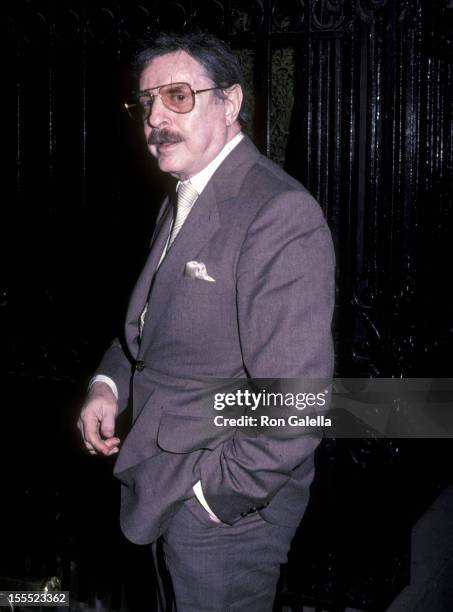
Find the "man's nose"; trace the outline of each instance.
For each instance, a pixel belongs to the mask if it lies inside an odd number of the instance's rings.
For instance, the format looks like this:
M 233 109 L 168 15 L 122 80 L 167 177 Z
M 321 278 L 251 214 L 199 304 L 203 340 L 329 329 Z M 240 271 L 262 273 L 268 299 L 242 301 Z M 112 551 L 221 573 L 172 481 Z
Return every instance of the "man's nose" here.
M 152 128 L 161 127 L 162 125 L 166 125 L 169 121 L 168 114 L 170 111 L 166 108 L 161 99 L 160 95 L 155 95 L 151 106 L 151 110 L 147 121 L 148 125 Z

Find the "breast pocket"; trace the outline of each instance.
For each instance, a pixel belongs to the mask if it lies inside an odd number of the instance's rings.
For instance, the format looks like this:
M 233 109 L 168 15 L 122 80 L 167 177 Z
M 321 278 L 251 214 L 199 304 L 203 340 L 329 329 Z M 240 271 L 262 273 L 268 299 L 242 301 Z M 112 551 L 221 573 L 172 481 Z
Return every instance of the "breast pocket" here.
M 188 277 L 184 277 L 178 287 L 181 291 L 190 295 L 191 293 L 209 296 L 219 295 L 233 289 L 228 289 L 224 284 L 219 281 L 210 281 L 199 279 L 195 279 Z

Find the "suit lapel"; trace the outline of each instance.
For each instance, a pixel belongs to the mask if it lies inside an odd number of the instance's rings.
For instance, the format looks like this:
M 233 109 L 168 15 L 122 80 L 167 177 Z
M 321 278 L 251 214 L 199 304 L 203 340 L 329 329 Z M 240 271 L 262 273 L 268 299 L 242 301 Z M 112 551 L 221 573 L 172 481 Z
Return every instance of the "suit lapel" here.
M 172 276 L 175 268 L 195 258 L 204 245 L 210 240 L 219 227 L 219 216 L 213 185 L 209 183 L 198 198 L 180 230 L 176 239 L 167 253 L 159 269 L 158 275 L 161 277 L 168 275 Z
M 155 274 L 149 296 L 149 303 L 141 343 L 142 350 L 146 350 L 149 340 L 153 335 L 154 331 L 160 320 L 159 309 L 165 302 L 164 297 L 174 290 L 175 280 L 180 278 L 184 274 L 185 264 L 189 261 L 196 260 L 198 254 L 206 243 L 211 239 L 220 227 L 218 211 L 213 186 L 208 184 L 195 203 L 179 232 L 174 242 L 166 254 L 159 268 Z
M 138 337 L 139 333 L 138 322 L 147 300 L 151 285 L 153 279 L 161 256 L 169 234 L 172 220 L 172 208 L 170 198 L 167 198 L 163 206 L 163 211 L 158 220 L 151 242 L 151 248 L 149 256 L 133 290 L 128 306 L 125 327 L 125 335 L 127 343 L 132 355 L 135 357 L 138 352 Z

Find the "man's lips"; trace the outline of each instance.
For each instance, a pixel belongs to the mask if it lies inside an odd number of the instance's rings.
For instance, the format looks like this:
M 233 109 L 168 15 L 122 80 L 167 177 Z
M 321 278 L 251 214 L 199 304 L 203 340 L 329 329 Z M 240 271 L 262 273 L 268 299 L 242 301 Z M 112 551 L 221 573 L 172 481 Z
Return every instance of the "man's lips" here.
M 157 144 L 156 147 L 158 152 L 168 151 L 180 143 L 163 143 L 161 144 Z

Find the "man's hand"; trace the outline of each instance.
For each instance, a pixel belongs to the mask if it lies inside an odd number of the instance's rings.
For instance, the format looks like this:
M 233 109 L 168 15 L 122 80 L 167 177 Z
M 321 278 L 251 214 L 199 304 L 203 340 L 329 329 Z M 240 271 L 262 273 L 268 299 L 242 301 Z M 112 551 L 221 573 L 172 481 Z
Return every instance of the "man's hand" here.
M 86 447 L 91 454 L 102 454 L 107 456 L 112 455 L 118 452 L 119 448 L 120 439 L 114 436 L 115 424 L 115 420 L 118 410 L 118 402 L 109 386 L 103 382 L 95 382 L 90 389 L 86 400 L 82 408 L 80 416 L 77 425 L 82 435 Z

